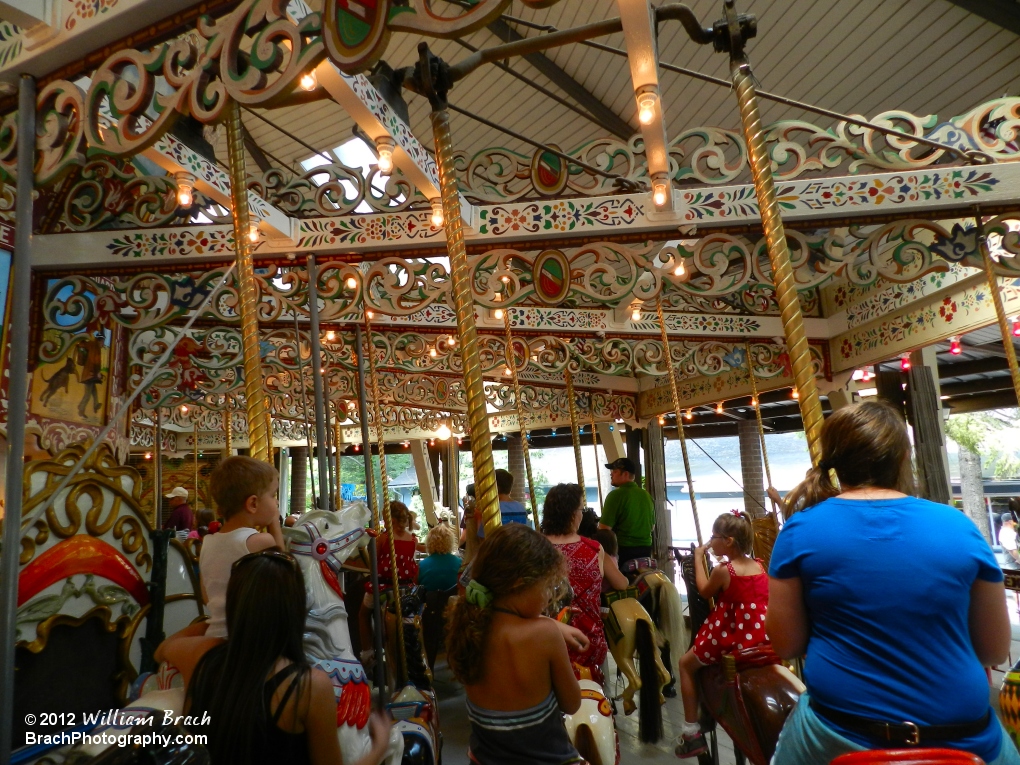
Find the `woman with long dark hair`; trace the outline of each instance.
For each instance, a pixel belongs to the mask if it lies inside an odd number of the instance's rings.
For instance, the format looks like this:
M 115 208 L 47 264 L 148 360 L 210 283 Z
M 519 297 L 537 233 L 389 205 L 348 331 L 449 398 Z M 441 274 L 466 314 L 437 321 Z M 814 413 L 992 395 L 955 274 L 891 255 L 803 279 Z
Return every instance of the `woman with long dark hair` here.
M 806 655 L 803 677 L 808 688 L 783 728 L 772 763 L 776 765 L 827 762 L 846 752 L 915 746 L 952 748 L 974 753 L 991 765 L 1020 765 L 1020 757 L 990 707 L 988 683 L 984 668 L 1005 662 L 1010 648 L 1010 624 L 1004 595 L 1003 576 L 987 543 L 971 520 L 953 508 L 913 497 L 909 439 L 901 416 L 885 403 L 868 402 L 838 410 L 827 419 L 821 431 L 821 461 L 788 497 L 787 510 L 793 513 L 780 532 L 772 553 L 766 630 L 777 653 L 787 659 Z
M 193 732 L 207 735 L 213 765 L 274 765 L 281 763 L 324 765 L 343 765 L 336 730 L 336 701 L 331 681 L 325 673 L 310 666 L 304 655 L 303 639 L 306 611 L 306 594 L 301 570 L 292 555 L 273 549 L 245 555 L 233 564 L 226 595 L 226 617 L 229 640 L 203 637 L 171 637 L 157 650 L 156 659 L 170 662 L 180 670 L 187 684 L 185 712 L 193 719 L 207 718 L 210 722 Z M 379 765 L 387 749 L 387 723 L 380 715 L 371 716 L 372 749 L 356 765 Z

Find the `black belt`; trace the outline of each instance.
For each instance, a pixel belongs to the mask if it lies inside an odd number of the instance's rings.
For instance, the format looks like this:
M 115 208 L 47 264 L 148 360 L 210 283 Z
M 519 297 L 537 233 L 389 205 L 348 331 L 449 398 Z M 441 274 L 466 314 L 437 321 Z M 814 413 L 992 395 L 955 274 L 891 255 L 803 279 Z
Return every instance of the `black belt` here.
M 812 709 L 826 719 L 840 726 L 871 738 L 886 741 L 893 744 L 915 746 L 934 740 L 941 741 L 950 741 L 976 735 L 984 731 L 989 724 L 991 708 L 978 720 L 966 723 L 925 726 L 908 721 L 897 723 L 888 723 L 835 710 L 818 703 L 814 698 L 810 698 L 809 702 Z

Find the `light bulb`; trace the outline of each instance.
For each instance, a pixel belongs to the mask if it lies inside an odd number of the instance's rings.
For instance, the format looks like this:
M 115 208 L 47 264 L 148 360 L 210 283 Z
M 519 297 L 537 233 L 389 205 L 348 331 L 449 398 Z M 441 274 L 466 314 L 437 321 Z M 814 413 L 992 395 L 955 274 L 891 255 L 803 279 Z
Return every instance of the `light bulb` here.
M 359 452 L 361 449 L 361 445 L 359 444 L 355 444 L 354 447 L 353 446 L 355 452 Z
M 666 205 L 667 201 L 667 187 L 665 181 L 659 181 L 653 182 L 653 201 L 656 207 L 662 207 Z
M 503 319 L 504 315 L 504 310 L 502 309 L 498 308 L 493 311 L 493 315 L 495 319 L 499 320 Z
M 650 125 L 655 118 L 658 95 L 654 90 L 646 90 L 637 95 L 638 118 L 640 125 Z
M 346 284 L 347 289 L 351 290 L 355 290 L 358 284 L 357 279 L 353 276 L 349 276 L 346 280 L 345 284 Z
M 394 142 L 388 137 L 380 137 L 375 140 L 376 147 L 378 154 L 378 168 L 380 172 L 385 175 L 391 174 L 393 170 L 393 156 Z
M 680 277 L 685 274 L 685 267 L 682 261 L 674 268 L 674 276 Z
M 511 376 L 512 374 L 511 370 L 509 367 L 505 367 L 504 371 L 504 375 L 507 376 Z
M 665 420 L 664 416 L 660 415 L 658 418 L 658 423 L 660 426 L 665 425 Z
M 908 355 L 901 358 L 901 371 L 908 371 L 911 367 L 911 363 Z
M 333 342 L 336 336 L 334 331 L 331 330 L 326 332 L 325 336 L 327 341 L 329 342 Z
M 432 226 L 437 229 L 443 227 L 445 220 L 442 201 L 437 199 L 431 201 L 432 212 L 431 219 Z
M 369 310 L 366 312 L 367 318 L 372 319 L 373 319 L 375 315 L 373 311 Z
M 259 230 L 257 224 L 253 223 L 250 226 L 248 236 L 250 243 L 257 243 L 259 240 Z
M 1012 335 L 1020 337 L 1020 317 L 1013 318 Z
M 144 459 L 147 460 L 151 460 L 152 458 L 152 453 L 147 451 L 144 455 Z
M 191 207 L 194 201 L 193 194 L 194 184 L 195 178 L 190 172 L 181 171 L 174 174 L 178 191 L 177 192 L 177 200 L 180 207 Z
M 433 347 L 429 349 L 429 356 L 433 358 L 436 358 L 438 354 L 437 349 Z
M 503 275 L 500 280 L 504 284 L 509 284 L 511 280 L 509 275 Z
M 449 426 L 444 422 L 443 422 L 436 431 L 436 435 L 440 440 L 445 441 L 449 439 L 452 435 L 452 432 Z
M 750 404 L 752 408 L 757 408 L 759 403 L 757 398 L 756 397 L 752 397 Z
M 641 312 L 640 308 L 633 308 L 631 316 L 632 321 L 637 322 L 641 320 Z
M 715 410 L 717 414 L 722 415 L 724 412 L 723 403 L 720 401 L 717 405 Z
M 184 414 L 188 413 L 189 409 L 188 409 L 187 405 L 181 405 L 180 410 Z
M 685 418 L 689 421 L 693 419 L 693 410 L 689 408 L 690 409 L 687 409 L 685 414 Z
M 448 343 L 450 347 L 452 347 L 456 346 L 457 340 L 455 336 L 451 335 L 448 339 Z
M 791 391 L 791 398 L 795 400 L 799 400 L 799 392 L 797 388 L 793 387 Z
M 317 79 L 314 69 L 300 76 L 299 84 L 302 89 L 306 91 L 314 91 L 317 86 Z
M 950 347 L 949 352 L 953 355 L 960 355 L 962 352 L 962 347 L 960 341 L 957 337 L 952 337 L 954 338 L 950 338 Z

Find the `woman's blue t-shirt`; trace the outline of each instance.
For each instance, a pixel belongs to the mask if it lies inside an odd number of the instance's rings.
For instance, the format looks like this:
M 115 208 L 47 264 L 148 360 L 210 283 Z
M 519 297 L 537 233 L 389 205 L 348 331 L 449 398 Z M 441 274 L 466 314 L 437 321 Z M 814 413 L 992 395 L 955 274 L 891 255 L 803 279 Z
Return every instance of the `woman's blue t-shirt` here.
M 454 554 L 437 553 L 429 555 L 420 562 L 419 570 L 418 583 L 428 591 L 443 591 L 448 590 L 456 586 L 462 558 Z
M 911 721 L 923 726 L 976 721 L 989 710 L 989 683 L 971 643 L 968 621 L 971 588 L 976 579 L 999 583 L 1004 577 L 987 542 L 970 519 L 951 507 L 911 497 L 887 500 L 852 500 L 833 498 L 792 516 L 778 536 L 772 554 L 769 575 L 779 579 L 800 577 L 811 628 L 803 676 L 813 699 L 834 710 L 881 721 Z M 970 751 L 991 762 L 999 753 L 1002 733 L 993 713 L 988 729 L 976 736 L 952 742 L 955 747 Z M 826 721 L 830 727 L 852 741 L 871 748 L 873 741 Z

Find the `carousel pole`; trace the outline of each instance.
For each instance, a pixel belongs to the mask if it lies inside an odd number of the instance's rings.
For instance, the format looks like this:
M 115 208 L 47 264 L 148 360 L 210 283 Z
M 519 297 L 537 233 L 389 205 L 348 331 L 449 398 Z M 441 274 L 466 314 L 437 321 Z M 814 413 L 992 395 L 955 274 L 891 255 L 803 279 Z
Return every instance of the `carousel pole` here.
M 19 106 L 17 122 L 16 236 L 12 264 L 8 413 L 7 420 L 7 456 L 2 555 L 0 561 L 0 664 L 4 669 L 0 683 L 0 762 L 9 763 L 13 746 L 14 680 L 17 600 L 23 492 L 25 425 L 26 421 L 31 282 L 31 260 L 30 247 L 32 234 L 36 122 L 36 84 L 31 76 L 22 74 L 19 85 Z
M 329 501 L 329 468 L 325 427 L 324 394 L 322 374 L 319 314 L 317 299 L 317 269 L 314 255 L 309 255 L 307 261 L 308 285 L 308 302 L 310 325 L 310 343 L 312 368 L 315 426 L 315 440 L 319 479 L 319 493 L 318 497 L 320 509 L 328 509 Z
M 194 467 L 194 479 L 195 503 L 194 510 L 197 515 L 199 500 L 199 444 L 198 446 L 199 434 L 198 420 L 195 416 L 193 427 L 193 435 L 194 447 L 193 451 Z
M 452 285 L 452 296 L 456 315 L 467 404 L 468 429 L 471 445 L 476 492 L 476 506 L 481 511 L 486 533 L 493 531 L 501 522 L 488 418 L 477 339 L 470 268 L 467 258 L 459 193 L 454 162 L 447 95 L 452 83 L 447 65 L 430 55 L 426 42 L 418 45 L 419 62 L 415 72 L 415 83 L 419 90 L 428 97 L 432 111 L 430 117 L 434 133 L 435 155 L 438 170 Z
M 357 370 L 360 423 L 366 480 L 366 492 L 371 514 L 370 526 L 378 533 L 380 526 L 380 515 L 374 488 L 374 474 L 372 462 L 370 433 L 367 414 L 368 410 L 365 377 L 365 363 L 361 325 L 355 325 L 355 349 Z M 375 597 L 373 607 L 375 667 L 375 682 L 379 695 L 379 709 L 385 708 L 386 700 L 385 668 L 382 661 L 383 651 L 383 632 L 384 626 L 380 599 Z M 369 543 L 370 581 L 374 593 L 379 593 L 378 555 L 377 534 L 372 536 Z M 363 652 L 367 648 L 362 646 Z
M 403 632 L 402 608 L 399 583 L 399 571 L 391 515 L 388 474 L 385 463 L 385 433 L 371 325 L 367 310 L 365 316 L 365 328 L 368 345 L 368 355 L 377 440 L 377 448 L 380 466 L 380 490 L 382 511 L 388 537 L 392 579 L 394 605 L 397 627 L 397 636 L 399 663 L 395 675 L 401 688 L 407 681 L 407 663 Z M 379 594 L 376 590 L 377 599 Z
M 977 232 L 977 242 L 981 256 L 989 291 L 994 306 L 1014 389 L 1018 397 L 1020 397 L 1020 368 L 1013 340 L 1013 336 L 1005 310 L 997 277 L 995 273 L 995 263 L 989 250 L 980 209 L 976 207 L 975 216 Z
M 255 279 L 251 243 L 249 238 L 252 226 L 248 204 L 243 138 L 239 103 L 231 100 L 226 109 L 226 120 L 235 248 L 239 286 L 239 308 L 241 324 L 245 396 L 250 455 L 255 459 L 271 461 L 270 447 L 265 417 L 266 407 L 259 341 L 258 313 L 259 289 Z
M 342 458 L 340 450 L 341 437 L 340 414 L 338 404 L 334 403 L 334 437 L 335 451 L 336 473 L 336 506 L 338 510 L 343 507 L 342 484 Z
M 663 355 L 670 384 L 670 388 L 683 460 L 688 488 L 688 494 L 696 529 L 696 533 L 699 546 L 703 544 L 702 534 L 689 458 L 688 454 L 678 391 L 667 331 L 663 314 L 661 294 L 657 298 L 657 314 L 660 327 Z
M 816 465 L 820 458 L 820 432 L 823 421 L 823 415 L 787 242 L 778 204 L 752 72 L 744 51 L 745 33 L 736 14 L 733 0 L 725 0 L 725 11 L 728 28 L 731 76 L 736 95 L 771 266 L 773 280 L 788 350 L 799 395 L 799 404 L 812 462 Z
M 301 355 L 300 342 L 300 334 L 297 311 L 295 307 L 293 314 L 295 333 L 295 345 L 296 361 L 298 368 L 298 375 L 300 383 L 304 429 L 307 447 L 308 473 L 314 503 L 317 508 L 318 504 L 312 458 L 313 451 L 311 436 L 311 429 L 308 417 L 308 407 L 307 394 L 304 377 L 304 367 Z
M 506 335 L 506 353 L 508 368 L 511 373 L 515 394 L 515 403 L 517 412 L 521 442 L 532 508 L 533 519 L 536 530 L 540 528 L 540 522 L 538 509 L 536 488 L 534 483 L 521 389 L 513 343 L 511 323 L 509 310 L 504 310 L 504 323 Z
M 161 511 L 163 494 L 162 465 L 162 407 L 157 407 L 155 413 L 154 438 L 154 467 L 153 474 L 154 496 L 153 519 L 152 526 L 154 530 L 162 527 Z
M 753 408 L 755 412 L 762 452 L 764 466 L 768 488 L 773 488 L 769 463 L 765 440 L 765 435 L 758 394 L 752 358 L 752 348 L 749 340 L 745 345 L 748 368 L 749 379 L 752 393 L 752 398 L 754 403 Z M 778 509 L 773 506 L 774 511 Z
M 579 429 L 579 421 L 572 375 L 568 367 L 565 371 L 565 378 L 568 401 L 568 407 L 571 426 L 571 431 L 578 484 L 586 493 L 584 478 Z
M 225 439 L 225 446 L 226 456 L 229 458 L 233 449 L 232 444 L 233 437 L 232 426 L 232 413 L 229 407 L 229 402 L 227 402 L 227 407 L 223 413 L 223 424 Z
M 595 455 L 596 474 L 600 507 L 603 505 L 603 489 L 601 479 L 601 471 L 599 467 L 598 448 L 598 439 L 594 411 L 594 391 L 589 396 L 589 416 L 591 428 L 594 457 Z

